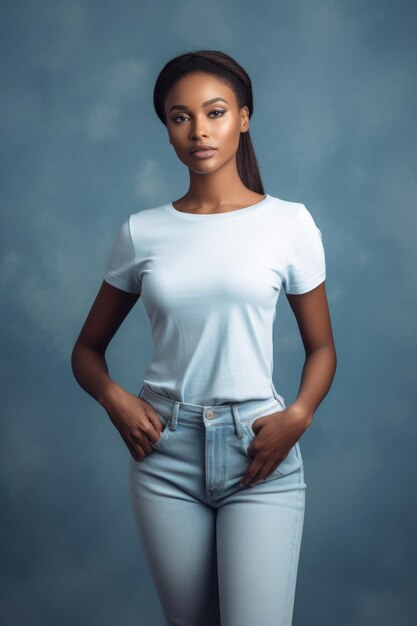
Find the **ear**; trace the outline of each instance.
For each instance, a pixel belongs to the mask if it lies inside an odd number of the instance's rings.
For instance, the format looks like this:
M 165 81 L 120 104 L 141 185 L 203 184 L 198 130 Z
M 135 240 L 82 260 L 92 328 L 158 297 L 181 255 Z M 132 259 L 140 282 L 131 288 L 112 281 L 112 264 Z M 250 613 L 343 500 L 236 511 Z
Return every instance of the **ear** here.
M 243 106 L 241 110 L 241 132 L 248 132 L 249 128 L 249 111 L 247 106 Z

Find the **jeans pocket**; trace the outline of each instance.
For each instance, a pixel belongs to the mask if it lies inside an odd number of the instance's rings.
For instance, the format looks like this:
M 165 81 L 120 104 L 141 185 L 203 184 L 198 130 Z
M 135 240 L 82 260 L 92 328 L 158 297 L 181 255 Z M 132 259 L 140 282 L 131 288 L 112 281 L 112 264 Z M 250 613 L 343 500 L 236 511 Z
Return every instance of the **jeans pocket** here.
M 156 442 L 152 445 L 154 450 L 159 450 L 164 446 L 170 435 L 173 431 L 170 427 L 171 422 L 171 418 L 162 413 L 155 411 L 158 417 L 162 424 L 163 428 L 160 436 Z
M 256 421 L 256 420 L 260 418 L 279 411 L 284 410 L 281 404 L 278 400 L 272 405 L 271 405 L 265 410 L 255 414 L 254 416 L 249 418 L 245 421 L 244 426 L 246 433 L 252 441 L 256 436 L 253 430 L 253 425 Z
M 303 471 L 303 461 L 298 441 L 290 450 L 286 458 L 282 460 L 279 464 L 265 480 L 271 480 L 274 478 L 286 476 L 298 471 Z M 253 460 L 247 449 L 250 444 L 256 437 L 256 435 L 253 430 L 253 425 L 258 418 L 266 416 L 270 414 L 284 410 L 285 406 L 277 400 L 276 404 L 259 414 L 257 414 L 248 420 L 245 424 L 245 432 L 250 439 L 249 444 L 245 443 L 246 453 L 249 458 Z
M 280 476 L 286 476 L 295 472 L 299 471 L 303 472 L 303 462 L 298 441 L 290 450 L 287 456 L 278 466 L 276 471 L 278 472 Z

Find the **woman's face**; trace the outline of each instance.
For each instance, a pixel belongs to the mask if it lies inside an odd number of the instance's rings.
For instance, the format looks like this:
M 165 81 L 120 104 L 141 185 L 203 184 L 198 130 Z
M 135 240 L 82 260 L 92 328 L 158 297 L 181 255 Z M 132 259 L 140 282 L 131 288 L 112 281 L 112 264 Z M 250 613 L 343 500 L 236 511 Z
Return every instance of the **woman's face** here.
M 167 95 L 165 102 L 165 108 L 169 140 L 180 160 L 193 172 L 202 174 L 214 172 L 235 157 L 238 148 L 241 132 L 249 131 L 249 110 L 246 106 L 239 110 L 237 101 L 233 90 L 216 77 L 201 72 L 186 75 L 176 82 Z M 206 158 L 200 158 L 190 153 L 191 148 L 199 144 L 206 144 L 215 148 L 213 155 Z

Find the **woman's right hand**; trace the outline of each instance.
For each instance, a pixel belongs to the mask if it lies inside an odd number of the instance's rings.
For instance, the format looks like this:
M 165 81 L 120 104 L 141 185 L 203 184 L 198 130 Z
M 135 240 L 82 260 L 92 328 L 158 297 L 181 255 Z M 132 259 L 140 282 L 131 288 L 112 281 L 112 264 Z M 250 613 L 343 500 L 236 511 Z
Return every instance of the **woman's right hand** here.
M 105 408 L 112 422 L 119 432 L 135 461 L 142 461 L 144 457 L 153 452 L 153 445 L 158 439 L 163 429 L 163 426 L 152 406 L 142 399 L 120 388 L 112 398 L 107 400 Z

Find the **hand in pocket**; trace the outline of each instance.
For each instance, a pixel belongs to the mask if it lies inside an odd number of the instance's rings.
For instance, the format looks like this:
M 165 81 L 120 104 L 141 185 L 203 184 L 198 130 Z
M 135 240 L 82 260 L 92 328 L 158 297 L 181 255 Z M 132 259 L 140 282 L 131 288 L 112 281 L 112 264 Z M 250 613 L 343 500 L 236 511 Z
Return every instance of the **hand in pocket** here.
M 252 424 L 252 430 L 255 435 L 247 449 L 250 456 L 254 459 L 239 484 L 243 485 L 249 484 L 253 485 L 269 476 L 288 455 L 291 449 L 297 442 L 308 426 L 306 416 L 289 406 L 282 410 L 256 419 Z
M 153 407 L 144 400 L 134 395 L 127 392 L 122 392 L 110 405 L 106 407 L 107 412 L 112 422 L 119 432 L 130 452 L 132 457 L 136 461 L 142 461 L 145 456 L 153 452 L 153 446 L 158 440 L 163 429 L 163 425 Z

